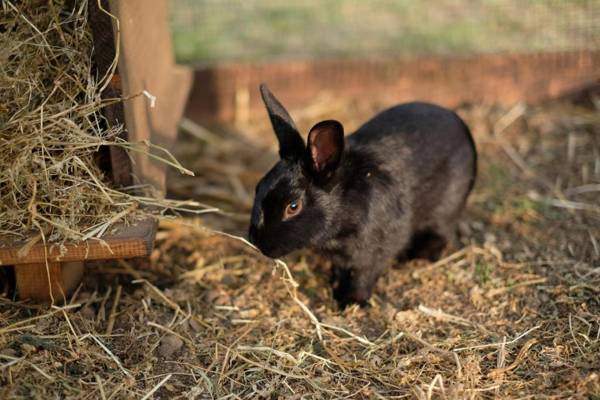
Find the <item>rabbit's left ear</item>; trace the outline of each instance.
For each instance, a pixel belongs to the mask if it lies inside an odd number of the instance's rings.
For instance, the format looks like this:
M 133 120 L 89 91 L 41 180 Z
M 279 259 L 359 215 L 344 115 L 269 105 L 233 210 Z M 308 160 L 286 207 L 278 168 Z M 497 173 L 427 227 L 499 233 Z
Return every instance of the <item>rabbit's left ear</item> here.
M 296 127 L 294 122 L 288 112 L 273 94 L 269 90 L 266 84 L 263 82 L 260 86 L 260 92 L 264 103 L 266 107 L 275 133 L 279 143 L 279 152 L 281 159 L 294 160 L 300 160 L 305 150 L 304 142 Z
M 334 120 L 327 120 L 318 123 L 309 131 L 308 142 L 305 155 L 305 165 L 309 172 L 321 178 L 329 177 L 335 170 L 338 166 L 341 160 L 344 148 L 344 131 L 341 123 Z

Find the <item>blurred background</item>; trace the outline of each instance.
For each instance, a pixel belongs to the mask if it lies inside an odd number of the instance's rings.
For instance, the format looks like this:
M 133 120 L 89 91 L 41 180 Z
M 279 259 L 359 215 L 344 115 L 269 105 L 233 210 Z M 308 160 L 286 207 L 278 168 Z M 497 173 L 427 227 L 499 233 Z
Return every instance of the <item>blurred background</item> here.
M 489 188 L 504 188 L 491 196 L 501 196 L 506 184 L 536 169 L 532 151 L 544 149 L 538 174 L 547 174 L 542 192 L 554 191 L 552 197 L 569 187 L 600 181 L 600 148 L 597 129 L 564 128 L 573 122 L 572 107 L 585 114 L 587 123 L 598 122 L 600 70 L 600 0 L 442 0 L 425 2 L 405 0 L 306 0 L 293 2 L 281 0 L 178 0 L 170 2 L 170 24 L 177 61 L 194 69 L 194 81 L 182 126 L 185 133 L 175 149 L 178 157 L 196 172 L 197 178 L 170 177 L 171 196 L 200 198 L 241 215 L 238 233 L 245 233 L 245 219 L 252 204 L 254 184 L 276 160 L 276 144 L 257 87 L 264 81 L 290 111 L 304 135 L 319 119 L 339 119 L 350 133 L 377 112 L 397 103 L 419 100 L 433 102 L 456 110 L 470 125 L 481 152 L 489 151 L 489 162 L 482 161 L 480 182 L 485 182 L 486 171 L 491 171 L 489 183 L 481 183 L 480 203 L 494 210 L 507 200 L 482 195 Z M 564 160 L 574 167 L 561 177 L 551 172 L 552 161 Z M 537 187 L 529 182 L 515 195 L 524 205 L 534 201 L 526 194 Z M 585 157 L 577 152 L 580 148 L 589 151 Z M 554 132 L 553 137 L 539 132 Z
M 223 62 L 257 62 L 297 59 L 396 57 L 406 55 L 461 55 L 478 53 L 596 49 L 600 48 L 600 2 L 596 0 L 489 0 L 441 0 L 428 2 L 409 0 L 305 0 L 293 2 L 282 0 L 179 0 L 171 2 L 171 20 L 176 55 L 179 62 L 198 64 L 207 64 Z
M 324 0 L 308 0 L 293 2 L 281 0 L 179 0 L 170 2 L 170 19 L 173 40 L 177 61 L 195 67 L 195 85 L 188 107 L 188 115 L 199 124 L 232 123 L 244 127 L 253 121 L 262 106 L 257 89 L 259 83 L 265 80 L 290 108 L 306 108 L 320 99 L 324 102 L 360 97 L 367 101 L 378 101 L 384 106 L 416 99 L 429 101 L 452 107 L 467 103 L 507 104 L 553 97 L 581 88 L 598 79 L 598 56 L 600 48 L 600 0 L 470 0 L 425 2 L 405 0 Z

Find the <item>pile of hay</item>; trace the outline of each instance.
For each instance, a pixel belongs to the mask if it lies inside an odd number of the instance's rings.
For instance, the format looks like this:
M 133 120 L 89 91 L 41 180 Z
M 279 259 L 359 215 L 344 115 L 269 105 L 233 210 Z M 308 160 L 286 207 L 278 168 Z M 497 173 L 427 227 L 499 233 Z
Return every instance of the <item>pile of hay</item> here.
M 128 150 L 141 150 L 119 138 L 124 127 L 118 126 L 109 129 L 101 114 L 102 108 L 120 99 L 102 100 L 100 93 L 112 76 L 98 76 L 94 73 L 92 58 L 93 43 L 87 17 L 88 1 L 69 2 L 63 1 L 3 1 L 2 27 L 0 33 L 0 235 L 22 240 L 34 232 L 50 243 L 100 237 L 116 223 L 132 221 L 148 211 L 138 210 L 138 204 L 144 200 L 111 188 L 108 177 L 99 167 L 100 150 L 105 146 L 120 146 Z

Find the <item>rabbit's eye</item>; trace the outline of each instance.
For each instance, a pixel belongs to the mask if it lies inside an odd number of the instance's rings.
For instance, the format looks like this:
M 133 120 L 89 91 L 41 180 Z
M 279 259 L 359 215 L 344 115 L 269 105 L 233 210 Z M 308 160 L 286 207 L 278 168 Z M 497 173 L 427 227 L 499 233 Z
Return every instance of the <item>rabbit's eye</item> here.
M 285 211 L 284 212 L 283 219 L 284 221 L 289 219 L 297 215 L 302 209 L 302 204 L 301 200 L 294 200 L 289 203 L 286 207 Z

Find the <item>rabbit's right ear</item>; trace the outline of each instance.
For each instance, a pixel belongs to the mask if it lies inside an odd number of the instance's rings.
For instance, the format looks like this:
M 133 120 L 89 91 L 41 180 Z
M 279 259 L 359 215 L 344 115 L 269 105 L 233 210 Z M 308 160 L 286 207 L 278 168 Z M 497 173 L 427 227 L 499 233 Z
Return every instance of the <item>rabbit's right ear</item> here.
M 294 123 L 291 117 L 274 95 L 270 92 L 265 83 L 261 83 L 260 88 L 261 96 L 266 107 L 275 133 L 279 143 L 279 154 L 282 159 L 297 160 L 302 157 L 305 149 L 305 144 Z
M 325 120 L 317 124 L 309 131 L 308 142 L 305 158 L 305 166 L 310 173 L 317 179 L 325 179 L 329 178 L 339 165 L 341 160 L 344 149 L 344 129 L 340 122 L 333 120 Z

